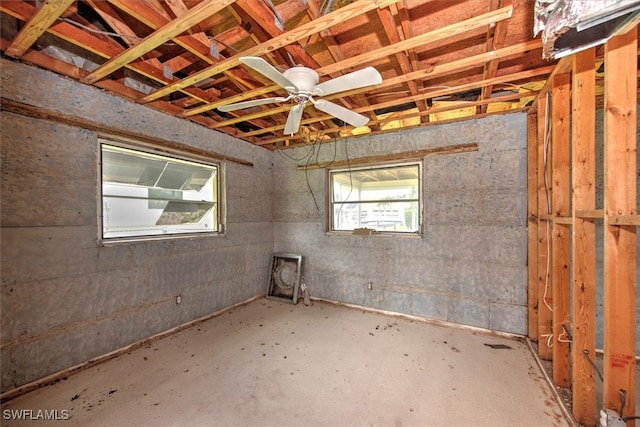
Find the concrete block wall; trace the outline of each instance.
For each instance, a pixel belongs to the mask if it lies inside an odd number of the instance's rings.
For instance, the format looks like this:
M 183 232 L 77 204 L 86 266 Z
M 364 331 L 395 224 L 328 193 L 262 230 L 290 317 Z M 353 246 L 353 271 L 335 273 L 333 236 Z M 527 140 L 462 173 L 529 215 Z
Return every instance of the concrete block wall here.
M 312 296 L 407 314 L 518 334 L 526 334 L 527 305 L 526 162 L 526 114 L 511 114 L 402 132 L 392 135 L 365 137 L 300 148 L 288 152 L 287 156 L 275 156 L 274 219 L 275 251 L 299 253 L 304 256 L 304 277 Z M 424 160 L 424 194 L 425 230 L 422 237 L 396 236 L 360 236 L 325 232 L 325 170 L 298 170 L 297 165 L 306 164 L 309 158 L 323 162 L 389 153 L 389 146 L 395 153 L 472 142 L 478 142 L 479 151 L 427 156 Z
M 596 295 L 596 348 L 600 349 L 604 349 L 604 232 L 604 221 L 600 219 L 595 222 L 596 226 L 596 278 L 597 282 Z M 604 114 L 601 109 L 596 112 L 595 128 L 596 146 L 596 209 L 604 209 L 604 172 L 603 168 L 604 156 Z M 636 354 L 640 356 L 640 292 L 636 291 Z M 637 126 L 637 140 L 640 145 L 640 108 L 636 114 Z M 636 150 L 636 158 L 637 176 L 640 181 L 640 150 Z M 640 265 L 636 265 L 636 288 L 640 283 Z M 638 188 L 636 196 L 637 204 L 637 212 L 640 212 L 640 188 Z M 640 238 L 636 238 L 636 253 L 640 255 Z
M 5 112 L 1 113 L 1 259 L 1 389 L 5 391 L 104 354 L 263 293 L 267 282 L 267 272 L 273 247 L 272 214 L 272 153 L 225 135 L 105 93 L 42 70 L 1 59 L 1 97 L 129 131 L 133 131 L 252 162 L 254 167 L 226 162 L 227 206 L 227 231 L 224 236 L 131 243 L 107 247 L 98 247 L 98 140 L 95 132 L 54 122 Z M 183 298 L 180 306 L 175 303 L 177 294 Z
M 96 132 L 5 112 L 1 112 L 0 235 L 1 387 L 4 391 L 104 354 L 264 292 L 272 252 L 292 252 L 304 255 L 304 276 L 312 295 L 331 300 L 518 334 L 526 334 L 526 115 L 512 114 L 385 135 L 344 140 L 279 152 L 258 149 L 244 142 L 84 86 L 42 70 L 0 59 L 0 90 L 4 98 L 250 161 L 254 167 L 226 163 L 227 233 L 221 237 L 159 241 L 103 247 L 97 246 L 97 137 Z M 422 237 L 358 236 L 325 232 L 325 170 L 298 171 L 297 167 L 310 159 L 321 162 L 477 142 L 479 151 L 429 156 L 424 159 L 425 232 Z M 177 295 L 182 295 L 182 305 L 174 304 Z

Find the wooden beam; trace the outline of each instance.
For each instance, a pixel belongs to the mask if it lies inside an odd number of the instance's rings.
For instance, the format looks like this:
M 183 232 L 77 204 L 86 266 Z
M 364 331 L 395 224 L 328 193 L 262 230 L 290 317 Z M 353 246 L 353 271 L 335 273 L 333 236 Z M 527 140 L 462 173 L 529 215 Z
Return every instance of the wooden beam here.
M 401 42 L 403 39 L 398 31 L 395 21 L 394 15 L 390 9 L 394 9 L 397 14 L 397 8 L 390 7 L 389 9 L 380 9 L 377 11 L 380 22 L 391 45 Z M 407 54 L 405 51 L 396 51 L 395 56 L 402 75 L 406 75 L 414 70 Z M 419 94 L 417 83 L 413 79 L 406 82 L 410 94 L 415 96 Z M 427 107 L 426 102 L 418 102 L 417 105 L 419 111 L 426 111 Z
M 576 209 L 575 214 L 576 218 L 589 219 L 603 219 L 604 217 L 604 210 L 600 209 L 591 209 L 587 210 L 581 209 L 580 210 Z M 584 161 L 592 161 L 590 160 L 584 159 L 586 160 Z M 595 188 L 595 183 L 594 185 L 594 190 Z M 595 119 L 594 122 L 595 124 Z
M 166 25 L 170 24 L 171 19 L 162 8 L 151 7 L 149 3 L 142 4 L 137 0 L 110 0 L 110 2 L 118 8 L 154 30 L 161 28 Z M 219 62 L 210 55 L 210 44 L 209 40 L 204 40 L 202 34 L 198 35 L 182 34 L 171 40 L 192 54 L 197 58 L 211 64 Z M 180 56 L 176 56 L 164 63 L 174 72 L 193 64 L 193 60 L 187 60 Z M 217 42 L 219 51 L 223 51 L 227 47 Z M 177 3 L 172 1 L 167 3 L 168 7 L 172 5 L 175 11 Z M 225 58 L 221 54 L 220 58 Z
M 282 136 L 267 140 L 260 140 L 253 142 L 256 145 L 263 146 L 267 146 L 270 144 L 277 144 L 281 142 L 287 141 L 290 147 L 305 145 L 309 143 L 298 136 L 293 137 L 289 136 Z M 402 131 L 407 130 L 423 128 L 427 126 L 431 126 L 449 124 L 464 121 L 468 121 L 470 117 L 457 117 L 451 119 L 434 122 L 405 126 L 402 129 Z M 498 111 L 482 114 L 475 114 L 473 117 L 478 119 L 492 116 L 518 113 L 522 113 L 526 112 L 527 108 L 519 108 L 510 110 Z M 369 137 L 382 134 L 389 134 L 389 131 L 371 131 L 373 132 L 352 135 L 348 135 L 348 139 L 352 139 L 362 137 Z M 323 131 L 323 133 L 327 138 L 324 140 L 317 140 L 318 143 L 326 142 L 330 139 L 328 136 L 332 134 L 338 133 L 338 130 L 331 129 Z M 337 137 L 343 137 L 343 135 L 339 135 Z
M 494 51 L 480 54 L 443 64 L 437 65 L 429 69 L 417 70 L 406 75 L 402 75 L 385 80 L 376 87 L 378 90 L 404 83 L 409 80 L 416 80 L 429 79 L 480 66 L 489 59 L 494 58 L 504 58 L 519 54 L 527 51 L 541 48 L 541 42 L 538 38 L 527 42 L 519 43 Z M 270 86 L 259 89 L 227 98 L 199 107 L 188 110 L 184 114 L 185 117 L 197 114 L 224 105 L 240 101 L 281 89 L 280 86 L 274 84 Z M 389 102 L 385 105 L 389 106 L 401 103 L 408 102 L 405 97 L 400 100 Z M 370 87 L 347 92 L 350 93 L 356 93 L 370 90 Z M 428 97 L 432 97 L 441 96 L 441 92 L 430 92 Z M 542 67 L 550 72 L 554 70 L 553 66 Z M 519 78 L 532 77 L 526 74 L 518 74 Z M 486 80 L 495 84 L 505 80 Z M 340 95 L 336 95 L 331 97 L 325 97 L 324 99 L 330 100 Z M 343 61 L 337 64 L 347 64 Z M 503 77 L 497 79 L 503 79 Z
M 527 114 L 527 215 L 528 219 L 527 224 L 527 267 L 528 321 L 528 329 L 527 333 L 529 338 L 534 341 L 538 340 L 538 226 L 537 213 L 538 215 L 538 187 L 537 183 L 538 175 L 537 149 L 538 137 L 537 133 L 538 129 L 538 119 L 537 114 Z
M 316 70 L 320 75 L 335 73 L 345 69 L 359 66 L 381 58 L 385 58 L 398 52 L 442 40 L 463 30 L 468 31 L 487 25 L 492 22 L 511 17 L 512 8 L 504 8 L 497 11 L 477 17 L 427 33 L 363 54 L 320 68 Z M 493 58 L 509 56 L 533 49 L 541 48 L 541 40 L 535 40 L 528 42 L 517 44 L 498 51 L 489 52 L 459 61 L 427 69 L 413 71 L 408 74 L 385 80 L 378 88 L 390 87 L 397 84 L 403 84 L 409 81 L 433 77 L 433 75 L 450 73 L 452 68 L 459 69 L 463 67 L 475 67 Z M 281 89 L 279 85 L 272 85 L 259 91 L 252 91 L 186 111 L 185 116 L 197 114 L 224 105 L 252 98 L 259 95 Z M 348 94 L 363 92 L 371 88 L 362 88 Z M 335 99 L 337 95 L 330 99 Z
M 246 28 L 249 35 L 249 39 L 256 45 L 268 42 L 272 37 L 254 20 L 252 11 L 246 12 L 235 5 L 230 9 L 233 15 L 237 17 L 239 24 L 242 28 Z M 283 64 L 290 64 L 290 60 L 289 55 L 285 56 L 283 51 L 282 53 L 280 49 L 275 49 L 265 55 L 266 59 L 274 65 Z M 248 46 L 251 45 L 248 40 L 244 40 L 243 44 Z M 264 77 L 260 77 L 266 81 L 272 82 Z M 273 60 L 277 61 L 274 64 Z M 272 18 L 276 19 L 275 16 Z
M 142 7 L 138 1 L 130 0 L 111 0 L 117 7 L 145 24 L 153 29 L 158 29 L 170 23 L 170 18 L 150 7 Z M 210 53 L 209 41 L 204 34 L 196 34 L 192 35 L 182 35 L 173 39 L 176 43 L 199 58 L 210 64 L 214 64 L 222 60 L 227 59 L 221 54 L 218 55 L 218 59 L 214 59 Z M 172 9 L 175 15 L 179 17 L 188 12 L 188 10 L 181 0 L 173 0 L 167 3 Z M 235 84 L 242 90 L 246 89 L 239 82 L 237 78 L 229 71 L 224 71 L 225 76 Z M 237 37 L 232 31 L 225 34 L 215 37 L 226 42 L 230 42 Z M 220 94 L 219 90 L 210 87 L 206 93 L 214 92 L 216 98 Z M 181 67 L 172 65 L 172 61 L 169 61 L 165 64 L 171 67 L 172 71 L 175 71 Z M 220 44 L 218 49 L 223 50 L 227 48 Z M 255 124 L 259 126 L 264 126 L 263 123 L 256 122 Z M 242 70 L 235 70 L 239 72 Z
M 77 67 L 64 61 L 58 60 L 36 50 L 30 49 L 20 58 L 24 61 L 72 78 L 76 79 L 87 74 L 86 70 Z M 123 83 L 115 80 L 108 79 L 95 83 L 95 86 L 133 101 L 139 98 L 140 92 L 123 84 Z M 156 101 L 148 105 L 150 107 L 168 114 L 174 115 L 178 115 L 179 109 L 169 102 L 163 101 Z M 204 126 L 210 126 L 214 119 L 200 116 L 192 120 Z M 11 43 L 3 37 L 0 41 L 0 50 Z
M 554 383 L 559 387 L 568 388 L 571 382 L 569 337 L 571 328 L 570 315 L 570 282 L 571 226 L 554 220 L 552 227 L 551 256 L 551 275 L 553 306 L 553 345 L 552 350 L 553 356 L 552 375 Z M 555 216 L 565 218 L 569 216 L 571 208 L 570 200 L 571 196 L 570 178 L 570 118 L 571 114 L 570 105 L 570 87 L 571 75 L 567 73 L 557 75 L 553 77 L 552 102 L 551 173 L 552 197 L 552 212 Z
M 560 216 L 556 216 L 552 214 L 543 214 L 545 215 L 541 215 L 539 219 L 541 220 L 550 222 L 552 224 L 559 224 L 570 225 L 573 223 L 571 217 Z
M 605 45 L 605 59 L 604 174 L 604 340 L 604 371 L 603 406 L 608 409 L 619 410 L 621 406 L 620 390 L 627 395 L 624 417 L 635 415 L 636 387 L 635 379 L 636 314 L 636 277 L 637 261 L 636 246 L 637 230 L 635 226 L 616 225 L 611 223 L 610 216 L 627 215 L 636 215 L 636 205 L 638 184 L 636 175 L 637 127 L 637 38 L 638 32 L 637 27 L 627 33 L 611 38 Z M 631 427 L 636 424 L 633 419 L 626 424 Z
M 534 70 L 511 74 L 491 79 L 478 81 L 444 89 L 439 89 L 427 92 L 417 96 L 409 96 L 401 99 L 403 103 L 413 101 L 417 101 L 469 90 L 481 87 L 486 84 L 507 83 L 505 82 L 516 81 L 538 75 L 547 75 L 553 70 L 552 65 Z M 251 119 L 286 111 L 290 108 L 289 105 L 270 109 L 269 112 L 262 112 L 247 114 L 235 119 L 226 120 L 218 123 L 214 127 L 216 128 Z M 365 113 L 369 111 L 390 107 L 398 104 L 398 100 L 380 103 L 364 107 L 360 107 L 352 110 L 359 113 Z M 351 92 L 342 92 L 342 95 L 333 95 L 322 98 L 326 100 L 331 100 L 338 96 L 345 96 Z
M 467 31 L 478 28 L 499 19 L 505 19 L 511 15 L 511 8 L 504 8 L 487 15 L 487 14 L 405 40 L 392 45 L 388 46 L 329 65 L 316 70 L 320 74 L 334 73 L 347 68 L 351 68 L 377 59 L 384 58 L 393 53 L 420 46 L 429 42 L 433 43 L 450 36 L 463 28 Z M 530 50 L 541 48 L 541 41 L 537 39 L 532 41 L 516 44 L 497 51 L 488 52 L 445 64 L 441 64 L 429 69 L 418 70 L 383 81 L 377 88 L 381 89 L 410 81 L 428 78 L 453 72 L 453 70 L 459 71 L 463 68 L 473 68 L 493 58 L 502 58 Z M 190 116 L 210 110 L 219 106 L 237 102 L 248 99 L 281 89 L 279 85 L 272 85 L 261 89 L 244 93 L 186 111 L 183 115 Z M 349 95 L 370 90 L 370 87 L 348 92 Z M 342 94 L 324 98 L 328 100 L 346 95 Z M 409 102 L 403 99 L 394 103 Z
M 21 57 L 48 29 L 68 8 L 75 0 L 58 0 L 56 1 L 47 1 L 43 3 L 16 36 L 11 44 L 5 52 L 9 56 L 17 58 Z
M 445 89 L 436 90 L 419 95 L 403 98 L 405 102 L 414 101 L 460 92 L 481 87 L 485 84 L 490 83 L 504 83 L 510 81 L 516 81 L 520 79 L 533 74 L 544 75 L 550 73 L 553 67 L 549 66 L 536 70 L 532 70 L 521 73 L 512 74 L 487 80 L 483 80 Z M 286 105 L 282 107 L 272 108 L 269 113 L 262 112 L 246 114 L 240 117 L 219 122 L 212 127 L 216 128 L 225 126 L 263 116 L 288 110 Z M 396 104 L 397 101 L 384 102 L 364 107 L 360 107 L 352 110 L 361 114 L 381 108 L 389 107 Z M 308 124 L 323 120 L 330 120 L 332 116 L 328 115 L 324 115 L 309 119 L 303 120 L 301 124 Z M 273 127 L 268 128 L 270 131 L 284 129 L 284 125 L 278 125 Z M 251 133 L 253 135 L 265 133 L 259 130 Z M 333 95 L 323 98 L 329 100 L 334 97 Z M 477 113 L 474 117 L 480 117 Z M 406 126 L 402 129 L 409 129 Z M 485 101 L 475 101 L 480 103 Z M 514 112 L 513 110 L 508 112 Z M 441 121 L 436 123 L 442 123 Z M 435 112 L 435 110 L 430 111 Z
M 552 89 L 553 77 L 558 74 L 563 74 L 571 71 L 572 63 L 571 56 L 567 56 L 560 59 L 560 60 L 556 65 L 543 87 L 539 92 L 537 98 L 533 102 L 530 110 L 533 114 L 536 110 L 539 105 L 537 101 L 539 98 L 546 97 L 547 93 L 550 93 Z
M 286 32 L 284 28 L 281 29 L 276 23 L 278 18 L 266 2 L 253 0 L 237 0 L 233 6 L 237 13 L 241 11 L 256 25 L 263 29 L 269 39 L 280 36 Z M 295 42 L 282 47 L 289 53 L 295 62 L 295 64 L 299 64 L 312 69 L 318 69 L 320 66 L 316 60 L 300 45 L 299 40 Z M 267 40 L 262 41 L 267 42 Z
M 177 18 L 148 36 L 143 41 L 113 57 L 80 81 L 86 84 L 91 84 L 110 74 L 112 72 L 118 69 L 140 57 L 171 39 L 177 36 L 208 17 L 218 12 L 236 0 L 218 0 L 214 2 L 203 2 L 190 9 L 188 13 L 179 18 Z
M 352 67 L 378 59 L 386 58 L 390 55 L 394 55 L 399 52 L 415 48 L 424 48 L 429 45 L 448 39 L 454 36 L 481 28 L 498 22 L 510 18 L 513 11 L 512 7 L 506 7 L 490 12 L 431 31 L 376 50 L 371 52 L 367 52 L 350 58 L 345 62 L 338 64 L 332 64 L 321 68 L 319 72 L 325 74 L 337 71 L 344 67 Z M 490 56 L 490 52 L 486 52 Z
M 317 34 L 323 41 L 329 53 L 335 62 L 343 61 L 345 58 L 339 43 L 333 35 L 331 29 L 329 28 Z M 307 3 L 308 7 L 307 14 L 311 20 L 317 19 L 322 13 L 320 2 L 319 0 L 308 0 Z
M 449 146 L 437 147 L 420 150 L 398 153 L 375 156 L 360 157 L 342 161 L 324 162 L 302 165 L 297 166 L 297 170 L 309 170 L 329 167 L 336 168 L 346 167 L 350 165 L 355 166 L 364 164 L 379 163 L 423 158 L 428 155 L 457 153 L 474 151 L 478 150 L 478 143 L 467 143 Z
M 61 74 L 76 79 L 89 73 L 85 70 L 80 68 L 66 62 L 58 60 L 36 50 L 30 49 L 20 58 L 24 61 Z M 139 98 L 140 92 L 123 84 L 124 83 L 114 80 L 106 79 L 95 84 L 95 86 L 133 101 Z M 150 107 L 168 114 L 178 116 L 180 109 L 167 101 L 156 101 L 148 105 Z M 214 119 L 200 116 L 192 120 L 204 126 L 210 126 Z M 7 40 L 1 37 L 0 42 L 0 50 L 11 43 Z
M 404 34 L 404 38 L 410 38 L 414 36 L 413 28 L 411 24 L 412 21 L 409 12 L 409 8 L 405 2 L 397 3 L 398 15 L 400 22 L 401 34 Z M 416 48 L 407 50 L 412 70 L 420 70 L 420 63 L 418 54 Z M 418 80 L 416 83 L 419 91 L 423 90 L 425 86 L 423 81 Z M 424 122 L 429 122 L 429 117 L 427 116 L 420 120 Z
M 325 47 L 333 59 L 334 62 L 339 62 L 345 60 L 346 58 L 341 48 L 339 43 L 333 35 L 332 30 L 329 28 L 317 34 L 320 40 L 324 43 Z M 323 13 L 320 9 L 321 6 L 318 0 L 307 0 L 307 14 L 310 19 L 315 19 Z M 353 98 L 359 105 L 369 105 L 369 100 L 361 93 L 354 94 Z M 340 127 L 332 121 L 328 121 L 324 124 L 331 128 L 335 128 Z M 375 120 L 375 113 L 369 113 L 370 120 Z M 381 11 L 386 9 L 377 9 Z M 349 109 L 353 108 L 351 105 Z M 394 4 L 390 6 L 396 6 Z
M 572 214 L 574 225 L 572 236 L 572 244 L 573 250 L 571 263 L 573 282 L 573 308 L 572 387 L 572 412 L 577 422 L 582 425 L 592 427 L 596 426 L 596 379 L 594 368 L 587 357 L 595 358 L 596 339 L 596 231 L 594 222 L 596 177 L 595 158 L 595 47 L 573 55 L 572 67 L 572 155 L 571 166 L 573 199 L 572 200 Z M 601 219 L 604 211 L 600 211 Z
M 425 115 L 434 114 L 455 110 L 462 108 L 471 107 L 493 103 L 500 103 L 504 102 L 517 101 L 522 98 L 528 96 L 535 96 L 535 91 L 529 95 L 519 94 L 514 94 L 485 100 L 473 101 L 463 101 L 455 102 L 443 107 L 435 107 L 427 111 L 422 112 L 418 111 L 402 112 L 398 112 L 381 120 L 375 119 L 366 124 L 368 127 L 379 125 L 396 120 L 401 120 L 413 117 L 420 117 Z M 273 132 L 284 129 L 284 125 L 278 125 L 245 133 L 245 136 L 254 136 L 266 133 Z M 300 125 L 304 125 L 316 122 L 320 120 L 330 120 L 331 116 L 327 115 L 323 115 L 315 118 L 302 120 Z M 340 131 L 345 128 L 340 127 Z
M 618 225 L 639 226 L 640 224 L 640 215 L 611 215 L 607 217 L 607 219 L 609 224 L 614 225 Z
M 65 22 L 56 22 L 47 30 L 52 34 L 77 46 L 104 58 L 110 58 L 124 51 L 115 41 L 110 42 L 106 42 L 86 31 L 84 31 L 72 25 Z M 169 83 L 173 80 L 164 77 L 162 69 L 143 61 L 125 65 L 127 68 L 153 80 L 165 84 Z M 18 19 L 27 20 L 34 12 L 34 7 L 25 2 L 4 2 L 0 1 L 0 10 Z M 185 88 L 183 92 L 197 99 L 201 102 L 211 102 L 213 99 L 209 94 L 197 88 Z
M 337 24 L 361 15 L 373 9 L 387 6 L 401 0 L 378 0 L 374 2 L 367 0 L 359 0 L 335 11 L 285 33 L 257 46 L 245 50 L 218 64 L 209 67 L 188 77 L 150 94 L 138 101 L 146 103 L 164 96 L 181 89 L 195 84 L 208 78 L 240 64 L 239 58 L 246 56 L 260 56 L 304 38 Z
M 253 163 L 239 158 L 219 154 L 178 143 L 136 132 L 123 130 L 98 122 L 65 114 L 55 111 L 23 103 L 5 98 L 0 98 L 0 110 L 35 118 L 52 121 L 70 126 L 77 127 L 105 134 L 109 134 L 117 137 L 131 139 L 146 143 L 151 144 L 158 149 L 165 149 L 169 152 L 179 152 L 191 154 L 204 158 L 237 163 L 246 166 L 253 167 Z
M 284 29 L 280 29 L 276 23 L 280 19 L 266 2 L 253 0 L 239 0 L 231 6 L 233 11 L 241 20 L 242 25 L 250 28 L 252 40 L 257 44 L 263 43 L 284 33 Z M 313 69 L 319 68 L 319 64 L 296 42 L 284 47 L 282 52 L 278 49 L 269 53 L 276 58 L 276 68 L 281 64 L 288 64 L 292 66 L 297 63 Z M 256 90 L 260 90 L 265 86 L 272 86 L 274 82 L 251 69 L 249 74 L 255 76 L 262 84 L 248 88 L 240 88 L 240 95 Z M 285 123 L 289 112 L 274 114 L 269 122 L 271 125 L 275 121 Z M 245 69 L 239 67 L 222 72 L 228 76 L 232 76 L 232 72 Z M 267 111 L 272 107 L 264 104 L 259 110 Z M 243 113 L 239 111 L 227 112 L 235 117 Z M 279 87 L 281 94 L 286 92 Z M 262 128 L 269 126 L 267 125 L 256 126 Z M 193 114 L 185 114 L 185 118 Z M 283 16 L 282 20 L 286 22 Z
M 134 45 L 139 41 L 139 37 L 137 35 L 122 19 L 109 3 L 104 1 L 91 0 L 87 0 L 87 2 L 94 10 L 108 25 L 113 30 L 118 34 L 121 35 L 120 40 L 129 46 Z
M 538 255 L 537 259 L 538 267 L 538 276 L 537 280 L 538 286 L 538 350 L 541 360 L 552 360 L 552 307 L 553 301 L 549 270 L 550 256 L 548 248 L 552 224 L 538 219 Z M 541 218 L 544 214 L 550 214 L 549 198 L 546 173 L 548 151 L 547 150 L 547 142 L 549 135 L 549 119 L 547 115 L 547 97 L 539 97 L 537 103 L 538 125 L 537 138 L 537 190 L 538 194 L 537 217 Z
M 488 31 L 487 42 L 487 51 L 492 51 L 503 47 L 506 38 L 508 23 L 507 21 L 500 21 Z M 499 59 L 493 59 L 484 64 L 483 78 L 486 79 L 496 77 L 499 64 Z M 482 88 L 481 99 L 486 99 L 490 97 L 492 92 L 493 86 L 486 86 Z M 513 0 L 497 0 L 498 7 L 503 6 L 503 2 L 507 2 L 510 7 Z M 483 107 L 483 112 L 486 112 L 486 107 Z

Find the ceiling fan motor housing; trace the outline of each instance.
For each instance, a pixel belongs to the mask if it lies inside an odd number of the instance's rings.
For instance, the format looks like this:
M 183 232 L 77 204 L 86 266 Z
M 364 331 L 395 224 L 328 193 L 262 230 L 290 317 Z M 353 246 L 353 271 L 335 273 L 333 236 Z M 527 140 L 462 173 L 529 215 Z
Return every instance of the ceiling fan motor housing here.
M 284 71 L 283 75 L 295 85 L 299 90 L 298 92 L 307 92 L 311 94 L 316 85 L 319 83 L 319 76 L 317 72 L 311 69 L 304 67 L 300 66 L 296 66 L 291 68 Z

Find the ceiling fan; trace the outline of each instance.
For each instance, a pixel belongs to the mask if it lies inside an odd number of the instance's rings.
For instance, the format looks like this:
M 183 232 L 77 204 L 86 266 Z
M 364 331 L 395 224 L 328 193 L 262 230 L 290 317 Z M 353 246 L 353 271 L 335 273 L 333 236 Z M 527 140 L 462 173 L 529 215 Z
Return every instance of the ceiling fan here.
M 259 57 L 243 57 L 238 60 L 273 81 L 285 89 L 288 93 L 288 97 L 274 97 L 245 101 L 221 106 L 217 109 L 224 112 L 233 111 L 271 103 L 285 102 L 293 99 L 293 105 L 290 110 L 284 129 L 284 135 L 293 135 L 298 131 L 306 103 L 311 102 L 315 108 L 333 116 L 355 127 L 363 126 L 369 121 L 368 117 L 326 100 L 313 98 L 382 83 L 382 78 L 379 72 L 373 67 L 369 67 L 320 83 L 318 73 L 310 68 L 298 66 L 287 69 L 282 73 L 263 59 Z

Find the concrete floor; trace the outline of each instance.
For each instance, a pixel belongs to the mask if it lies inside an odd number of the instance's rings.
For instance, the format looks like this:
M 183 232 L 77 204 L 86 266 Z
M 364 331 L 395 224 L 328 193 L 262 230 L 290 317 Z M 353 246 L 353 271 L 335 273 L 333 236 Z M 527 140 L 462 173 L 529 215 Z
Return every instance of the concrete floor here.
M 315 301 L 312 306 L 292 305 L 264 299 L 260 299 L 148 345 L 71 376 L 66 379 L 11 400 L 2 405 L 2 426 L 45 425 L 42 421 L 7 420 L 11 410 L 27 409 L 28 418 L 38 418 L 38 410 L 57 411 L 56 426 L 469 426 L 570 426 L 526 344 L 521 341 L 458 328 L 441 326 Z

